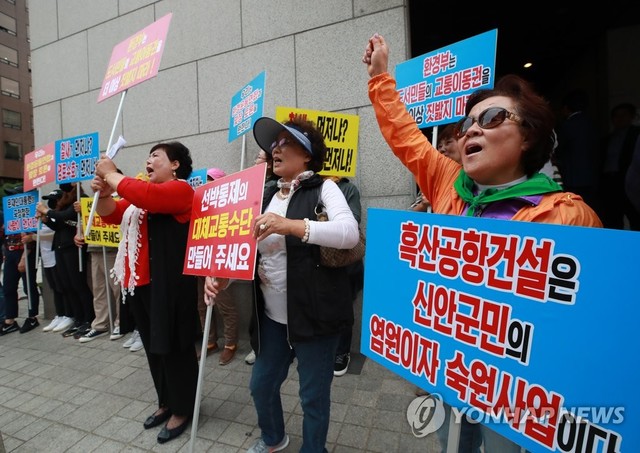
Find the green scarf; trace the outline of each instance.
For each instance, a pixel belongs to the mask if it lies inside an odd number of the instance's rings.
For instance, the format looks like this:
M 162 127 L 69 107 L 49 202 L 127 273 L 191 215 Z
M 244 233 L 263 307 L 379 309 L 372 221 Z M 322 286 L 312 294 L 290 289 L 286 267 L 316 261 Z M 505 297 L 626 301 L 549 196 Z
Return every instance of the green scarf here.
M 478 208 L 482 206 L 496 201 L 546 193 L 562 191 L 562 187 L 550 178 L 542 173 L 536 173 L 530 178 L 523 182 L 504 189 L 489 188 L 476 195 L 473 194 L 474 182 L 462 169 L 454 183 L 454 187 L 459 195 L 469 206 L 466 215 L 473 216 Z

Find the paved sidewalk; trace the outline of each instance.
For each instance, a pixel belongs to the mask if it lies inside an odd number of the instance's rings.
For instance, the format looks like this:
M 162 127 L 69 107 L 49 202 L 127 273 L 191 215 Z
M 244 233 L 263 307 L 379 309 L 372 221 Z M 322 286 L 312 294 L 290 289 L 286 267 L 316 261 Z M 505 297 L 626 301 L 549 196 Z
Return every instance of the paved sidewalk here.
M 128 336 L 113 342 L 105 335 L 83 344 L 55 333 L 41 331 L 48 321 L 40 319 L 41 326 L 26 334 L 16 332 L 0 337 L 0 453 L 3 445 L 7 452 L 136 452 L 151 451 L 168 452 L 189 452 L 191 426 L 178 438 L 160 446 L 156 440 L 160 427 L 145 431 L 142 423 L 156 408 L 155 394 L 143 351 L 131 352 L 121 346 Z M 332 412 L 327 448 L 331 452 L 440 452 L 436 434 L 418 439 L 412 434 L 406 416 L 406 410 L 413 399 L 415 387 L 372 361 L 359 355 L 347 374 L 334 380 L 332 392 Z M 246 341 L 241 343 L 235 359 L 228 366 L 218 366 L 218 353 L 208 357 L 205 367 L 199 423 L 193 452 L 244 452 L 259 435 L 255 413 L 248 389 L 251 367 L 242 360 L 250 348 Z M 299 385 L 294 363 L 283 387 L 286 427 L 292 443 L 283 452 L 298 452 L 301 446 L 302 414 L 297 394 Z

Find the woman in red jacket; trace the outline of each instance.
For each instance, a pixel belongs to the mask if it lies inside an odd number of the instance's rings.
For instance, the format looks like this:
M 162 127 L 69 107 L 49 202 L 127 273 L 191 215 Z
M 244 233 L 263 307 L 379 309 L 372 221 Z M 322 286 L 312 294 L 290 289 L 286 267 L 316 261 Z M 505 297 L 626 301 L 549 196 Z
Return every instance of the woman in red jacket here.
M 196 277 L 182 274 L 193 196 L 193 190 L 186 180 L 192 171 L 192 162 L 188 148 L 178 142 L 155 144 L 146 161 L 147 181 L 121 175 L 110 158 L 102 157 L 96 165 L 96 176 L 92 182 L 92 189 L 100 193 L 96 212 L 108 223 L 120 223 L 121 239 L 112 274 L 121 287 L 123 297 L 130 306 L 147 355 L 150 370 L 158 396 L 159 408 L 143 422 L 146 430 L 168 421 L 157 437 L 160 444 L 179 436 L 185 429 L 194 410 L 197 383 L 198 367 L 194 345 L 196 334 L 200 330 L 197 308 L 197 288 Z M 115 190 L 121 198 L 118 202 L 111 195 Z

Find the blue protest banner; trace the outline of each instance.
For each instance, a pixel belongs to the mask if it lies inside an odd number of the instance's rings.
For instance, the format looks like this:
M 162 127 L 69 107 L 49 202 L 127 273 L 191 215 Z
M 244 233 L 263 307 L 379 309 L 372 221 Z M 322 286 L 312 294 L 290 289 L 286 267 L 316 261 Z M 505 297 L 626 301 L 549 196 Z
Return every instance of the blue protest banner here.
M 408 110 L 420 128 L 424 128 L 452 122 L 463 116 L 467 98 L 472 92 L 482 88 L 492 88 L 494 82 L 497 39 L 497 31 L 495 29 L 406 61 L 396 66 L 397 89 Z
M 38 193 L 36 189 L 25 193 L 7 196 L 3 197 L 4 229 L 6 235 L 15 234 L 25 232 L 32 232 L 37 231 L 38 226 L 38 222 L 36 218 L 36 206 L 38 199 Z
M 369 208 L 368 217 L 361 347 L 363 354 L 429 392 L 441 395 L 457 412 L 467 414 L 530 451 L 640 451 L 640 411 L 637 384 L 640 380 L 640 370 L 628 362 L 640 346 L 637 330 L 637 280 L 640 270 L 637 253 L 640 248 L 640 233 L 626 231 L 385 210 Z
M 203 168 L 201 169 L 193 170 L 189 177 L 188 176 L 187 182 L 195 189 L 200 186 L 207 182 L 207 168 Z
M 233 96 L 231 102 L 228 143 L 243 135 L 252 128 L 256 120 L 262 116 L 265 84 L 265 70 L 256 77 Z
M 97 131 L 93 133 L 63 139 L 55 141 L 55 160 L 56 170 L 56 184 L 71 183 L 91 179 L 94 177 L 96 163 L 99 158 L 99 136 Z

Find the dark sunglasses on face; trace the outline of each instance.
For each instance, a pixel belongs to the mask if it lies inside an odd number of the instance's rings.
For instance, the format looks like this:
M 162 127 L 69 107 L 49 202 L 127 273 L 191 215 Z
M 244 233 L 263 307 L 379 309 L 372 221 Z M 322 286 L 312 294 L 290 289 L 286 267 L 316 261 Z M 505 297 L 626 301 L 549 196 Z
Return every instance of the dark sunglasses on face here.
M 478 115 L 478 119 L 468 116 L 462 118 L 456 125 L 453 131 L 458 139 L 465 135 L 470 127 L 476 122 L 483 129 L 491 129 L 496 127 L 503 123 L 507 119 L 509 119 L 520 124 L 522 123 L 521 118 L 516 114 L 500 107 L 492 107 L 485 110 Z
M 270 152 L 272 153 L 276 147 L 280 148 L 280 147 L 293 143 L 293 140 L 289 138 L 285 137 L 281 139 L 273 142 L 270 147 Z

